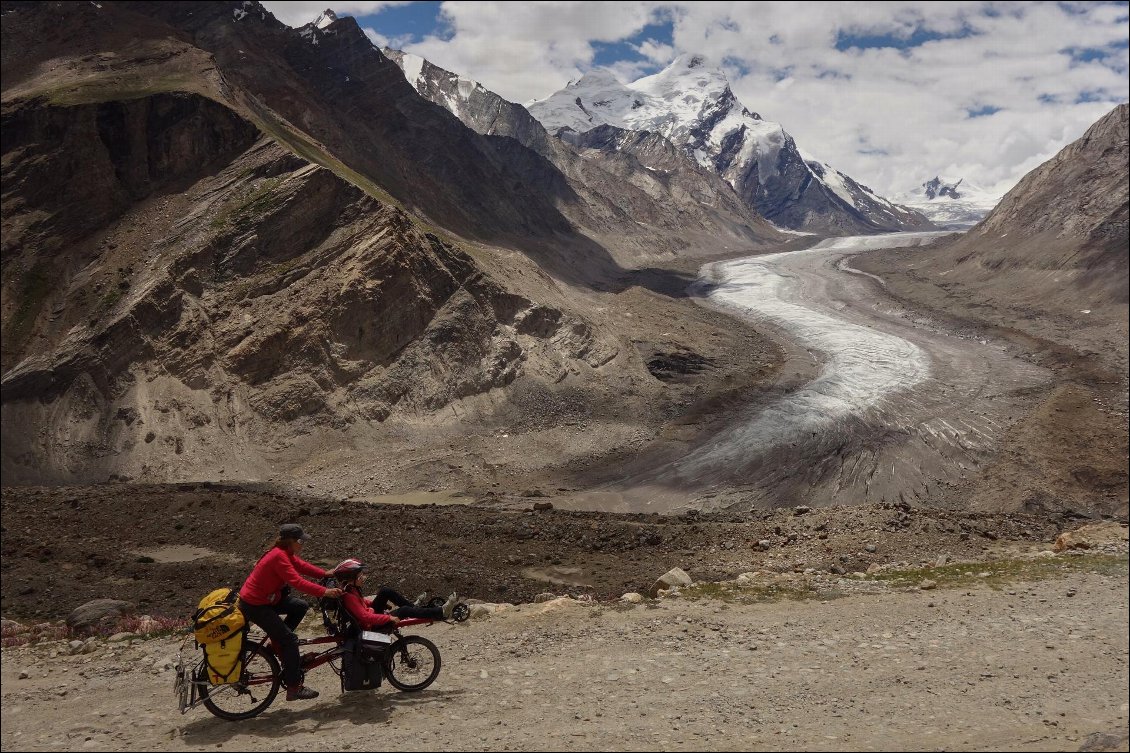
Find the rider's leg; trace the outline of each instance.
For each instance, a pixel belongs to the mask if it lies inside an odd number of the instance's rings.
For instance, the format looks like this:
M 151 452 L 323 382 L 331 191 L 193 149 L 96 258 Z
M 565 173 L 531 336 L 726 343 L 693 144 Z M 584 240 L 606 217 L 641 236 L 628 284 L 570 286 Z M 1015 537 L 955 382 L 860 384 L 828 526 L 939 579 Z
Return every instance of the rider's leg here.
M 284 684 L 289 688 L 296 687 L 301 684 L 301 671 L 297 636 L 284 622 L 276 610 L 279 605 L 252 606 L 241 600 L 239 605 L 241 610 L 249 621 L 263 629 L 280 650 L 282 662 Z
M 399 618 L 416 618 L 436 620 L 445 620 L 450 618 L 453 610 L 457 602 L 457 596 L 454 592 L 447 600 L 443 607 L 420 607 L 412 605 L 397 607 L 390 614 Z
M 390 614 L 399 618 L 413 618 L 437 620 L 443 620 L 444 617 L 442 608 L 436 607 L 420 607 L 409 605 L 405 606 L 401 606 L 391 611 Z
M 308 603 L 296 597 L 288 595 L 275 606 L 275 611 L 281 615 L 285 615 L 284 622 L 291 631 L 295 631 L 309 609 Z
M 373 598 L 371 603 L 374 610 L 380 612 L 385 611 L 390 604 L 399 607 L 411 606 L 412 602 L 395 590 L 387 587 L 382 587 Z

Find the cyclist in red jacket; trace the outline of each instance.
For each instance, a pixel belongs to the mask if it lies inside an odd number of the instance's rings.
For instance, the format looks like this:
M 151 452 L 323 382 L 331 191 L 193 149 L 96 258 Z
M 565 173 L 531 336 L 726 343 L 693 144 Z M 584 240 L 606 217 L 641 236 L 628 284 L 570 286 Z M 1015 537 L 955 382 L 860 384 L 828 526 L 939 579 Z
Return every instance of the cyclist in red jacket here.
M 262 628 L 280 650 L 288 701 L 317 698 L 318 692 L 303 686 L 297 636 L 294 632 L 309 608 L 305 602 L 285 592 L 292 588 L 318 598 L 325 596 L 336 598 L 341 596 L 342 588 L 327 588 L 301 577 L 325 578 L 328 574 L 322 569 L 298 557 L 309 537 L 298 524 L 286 524 L 280 527 L 279 534 L 272 548 L 260 558 L 240 590 L 239 607 L 248 621 Z

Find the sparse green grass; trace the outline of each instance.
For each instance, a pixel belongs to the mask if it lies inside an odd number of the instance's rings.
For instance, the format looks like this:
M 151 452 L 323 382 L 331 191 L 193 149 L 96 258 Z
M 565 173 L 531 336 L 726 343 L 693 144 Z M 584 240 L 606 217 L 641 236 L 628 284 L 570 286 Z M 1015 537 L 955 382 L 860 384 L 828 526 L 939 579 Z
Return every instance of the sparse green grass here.
M 933 580 L 938 588 L 959 588 L 982 584 L 998 591 L 1017 583 L 1054 578 L 1071 572 L 1089 572 L 1126 577 L 1130 571 L 1130 558 L 1126 555 L 1087 554 L 1079 556 L 1060 556 L 1044 559 L 1007 559 L 966 563 L 956 563 L 935 568 L 929 567 L 888 570 L 868 575 L 858 582 L 901 588 L 917 586 L 925 580 Z M 791 600 L 829 600 L 849 595 L 851 588 L 841 589 L 829 584 L 800 580 L 793 582 L 740 585 L 734 582 L 701 583 L 682 589 L 680 598 L 697 599 L 711 599 L 728 603 L 750 604 Z
M 18 297 L 18 302 L 12 315 L 6 323 L 3 336 L 6 341 L 7 349 L 12 352 L 19 352 L 30 333 L 46 299 L 53 288 L 54 281 L 43 263 L 36 263 L 32 268 L 23 274 L 16 288 Z
M 938 587 L 959 587 L 979 583 L 998 589 L 1019 582 L 1046 579 L 1070 572 L 1093 572 L 1105 574 L 1126 576 L 1130 567 L 1130 559 L 1125 555 L 1086 554 L 1082 555 L 1032 559 L 1007 559 L 965 563 L 955 563 L 937 567 L 913 568 L 902 570 L 890 570 L 868 575 L 865 580 L 889 583 L 893 585 L 910 586 L 917 585 L 927 579 L 935 581 Z
M 397 207 L 403 210 L 403 206 L 386 191 L 371 180 L 336 159 L 301 133 L 290 127 L 280 119 L 270 109 L 253 100 L 251 104 L 255 124 L 276 141 L 307 161 L 326 168 L 380 202 Z M 418 220 L 410 215 L 415 223 L 420 224 Z
M 99 302 L 99 314 L 103 315 L 109 312 L 121 301 L 129 287 L 129 279 L 132 273 L 131 268 L 118 268 L 118 282 L 103 295 Z
M 264 181 L 241 200 L 237 203 L 230 203 L 221 210 L 210 222 L 210 226 L 214 229 L 220 229 L 233 222 L 245 222 L 253 219 L 269 210 L 276 200 L 274 192 L 281 182 L 281 178 L 271 178 Z
M 192 74 L 170 74 L 152 77 L 143 75 L 125 76 L 119 71 L 112 77 L 95 77 L 43 91 L 35 92 L 34 96 L 41 96 L 50 104 L 58 106 L 74 106 L 114 101 L 126 101 L 171 92 L 184 92 L 197 94 L 214 99 L 211 92 L 205 90 Z
M 772 583 L 749 585 L 739 585 L 733 582 L 722 582 L 718 583 L 700 583 L 681 590 L 681 598 L 706 598 L 729 603 L 751 604 L 772 602 L 809 600 L 814 599 L 825 600 L 843 597 L 844 593 L 836 589 L 818 588 L 807 583 Z

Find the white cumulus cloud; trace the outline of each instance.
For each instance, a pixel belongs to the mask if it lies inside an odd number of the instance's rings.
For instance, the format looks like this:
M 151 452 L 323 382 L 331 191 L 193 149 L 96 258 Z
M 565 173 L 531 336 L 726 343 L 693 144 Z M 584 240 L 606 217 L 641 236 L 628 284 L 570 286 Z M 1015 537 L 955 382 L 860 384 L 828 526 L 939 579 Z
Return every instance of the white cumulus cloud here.
M 510 100 L 523 103 L 545 97 L 592 68 L 601 44 L 622 43 L 626 56 L 608 66 L 622 81 L 637 78 L 685 52 L 700 52 L 722 62 L 735 93 L 749 109 L 783 125 L 803 149 L 886 195 L 897 195 L 935 175 L 964 179 L 1001 194 L 1117 104 L 1130 98 L 1127 7 L 1124 3 L 964 2 L 821 3 L 817 2 L 444 2 L 441 7 L 441 27 L 421 40 L 388 39 L 377 18 L 366 22 L 370 38 L 423 56 L 440 66 L 476 80 Z M 346 3 L 332 5 L 337 13 L 370 13 L 387 3 Z M 278 15 L 277 6 L 304 6 L 303 23 L 315 17 L 325 3 L 264 3 Z M 638 38 L 648 24 L 670 24 L 672 39 Z M 907 48 L 874 46 L 879 38 L 901 40 Z

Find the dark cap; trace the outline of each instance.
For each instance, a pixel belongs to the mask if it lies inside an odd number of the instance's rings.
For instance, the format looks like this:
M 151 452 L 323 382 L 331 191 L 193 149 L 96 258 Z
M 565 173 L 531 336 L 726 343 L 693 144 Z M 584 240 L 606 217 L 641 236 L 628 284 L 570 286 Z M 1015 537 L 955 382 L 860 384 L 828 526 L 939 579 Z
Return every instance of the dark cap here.
M 281 525 L 279 532 L 279 537 L 285 539 L 295 539 L 303 543 L 311 537 L 305 533 L 300 525 L 291 523 Z

